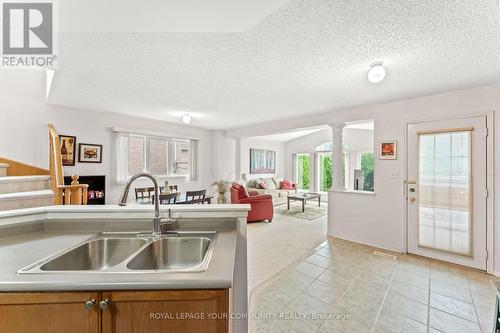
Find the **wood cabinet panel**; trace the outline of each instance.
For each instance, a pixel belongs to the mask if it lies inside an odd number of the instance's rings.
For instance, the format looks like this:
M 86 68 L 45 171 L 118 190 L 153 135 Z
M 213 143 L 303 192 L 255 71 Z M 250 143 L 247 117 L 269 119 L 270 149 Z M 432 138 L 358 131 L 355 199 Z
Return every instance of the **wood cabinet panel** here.
M 108 299 L 110 303 L 108 309 L 102 311 L 102 333 L 145 333 L 178 332 L 215 333 L 228 332 L 228 320 L 226 316 L 228 312 L 228 290 L 171 290 L 167 291 L 124 291 L 102 292 L 102 299 Z
M 98 333 L 100 329 L 99 316 L 99 308 L 96 304 L 92 309 L 87 309 L 83 306 L 87 300 L 98 300 L 99 292 L 54 292 L 40 293 L 31 292 L 27 293 L 0 293 L 0 331 L 7 333 L 56 333 L 60 332 L 83 333 Z

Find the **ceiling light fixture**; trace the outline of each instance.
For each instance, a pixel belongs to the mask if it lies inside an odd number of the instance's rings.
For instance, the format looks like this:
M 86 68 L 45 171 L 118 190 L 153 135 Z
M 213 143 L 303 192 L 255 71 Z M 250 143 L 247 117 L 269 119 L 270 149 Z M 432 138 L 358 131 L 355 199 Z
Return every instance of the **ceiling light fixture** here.
M 372 83 L 379 83 L 384 80 L 384 79 L 386 75 L 386 71 L 384 67 L 383 68 L 383 63 L 384 62 L 380 61 L 379 62 L 375 62 L 370 65 L 371 68 L 368 72 L 368 81 Z
M 190 114 L 187 113 L 183 115 L 182 118 L 182 122 L 186 124 L 189 124 L 191 122 L 192 118 Z

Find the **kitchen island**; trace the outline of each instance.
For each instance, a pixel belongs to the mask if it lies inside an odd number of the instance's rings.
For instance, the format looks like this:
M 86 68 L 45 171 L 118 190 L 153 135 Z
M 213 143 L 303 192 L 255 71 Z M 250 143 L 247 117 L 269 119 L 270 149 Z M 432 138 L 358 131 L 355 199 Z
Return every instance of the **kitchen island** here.
M 63 332 L 70 326 L 72 332 L 147 332 L 151 331 L 242 332 L 247 332 L 247 319 L 232 320 L 233 314 L 247 313 L 246 226 L 247 205 L 177 205 L 162 207 L 161 216 L 170 215 L 175 222 L 161 239 L 148 238 L 152 224 L 153 212 L 151 208 L 142 206 L 103 206 L 99 207 L 57 206 L 0 212 L 0 316 L 13 332 L 31 332 L 35 325 L 46 325 L 48 331 Z M 101 265 L 81 268 L 75 260 L 58 260 L 69 253 L 74 256 L 82 252 L 86 257 L 92 249 L 98 256 L 109 255 L 109 251 L 96 251 L 94 239 L 121 239 L 128 238 L 144 239 L 131 254 L 122 254 L 121 265 L 100 260 Z M 195 265 L 196 254 L 189 246 L 199 246 L 198 238 L 208 245 L 205 250 L 211 257 L 200 258 L 207 265 L 191 271 L 164 261 L 167 251 L 170 258 L 186 257 Z M 145 263 L 143 267 L 131 264 L 136 256 L 146 256 L 149 251 L 162 258 L 164 266 L 158 267 Z M 213 239 L 195 236 L 200 233 L 213 233 Z M 159 241 L 169 244 L 162 249 Z M 47 264 L 58 261 L 60 266 Z

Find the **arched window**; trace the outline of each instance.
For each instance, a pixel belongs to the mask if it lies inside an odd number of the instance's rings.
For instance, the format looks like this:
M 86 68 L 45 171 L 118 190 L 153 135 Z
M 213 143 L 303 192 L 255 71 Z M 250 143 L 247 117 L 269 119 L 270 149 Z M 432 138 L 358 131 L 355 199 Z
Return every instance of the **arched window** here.
M 332 142 L 326 142 L 316 147 L 316 151 L 321 152 L 331 152 L 332 150 Z

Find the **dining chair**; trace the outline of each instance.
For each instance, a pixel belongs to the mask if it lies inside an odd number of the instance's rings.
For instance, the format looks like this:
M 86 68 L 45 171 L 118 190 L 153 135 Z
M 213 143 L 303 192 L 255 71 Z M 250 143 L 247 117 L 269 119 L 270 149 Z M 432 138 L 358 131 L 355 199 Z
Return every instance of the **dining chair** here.
M 188 204 L 204 204 L 205 202 L 206 190 L 200 190 L 198 191 L 187 191 L 186 194 L 186 199 L 185 203 Z
M 144 188 L 137 188 L 133 189 L 135 190 L 136 201 L 140 201 L 139 200 L 143 203 L 147 203 L 151 202 L 151 197 L 154 193 L 154 187 L 146 187 Z
M 169 185 L 171 192 L 178 192 L 178 185 Z
M 159 197 L 159 201 L 160 205 L 171 204 L 176 204 L 179 193 L 171 193 L 167 194 L 160 194 Z

